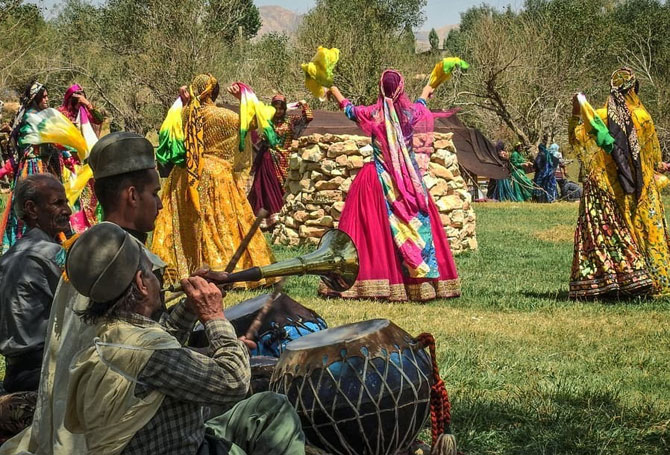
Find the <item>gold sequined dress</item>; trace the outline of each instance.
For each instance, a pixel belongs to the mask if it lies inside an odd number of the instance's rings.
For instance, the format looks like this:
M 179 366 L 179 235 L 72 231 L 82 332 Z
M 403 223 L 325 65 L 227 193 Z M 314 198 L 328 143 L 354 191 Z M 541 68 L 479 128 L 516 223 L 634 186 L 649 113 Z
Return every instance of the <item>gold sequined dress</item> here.
M 216 107 L 211 99 L 201 100 L 203 154 L 201 158 L 203 162 L 198 188 L 200 203 L 200 214 L 189 196 L 188 170 L 184 167 L 175 166 L 163 185 L 162 192 L 163 207 L 157 219 L 152 242 L 151 250 L 169 264 L 164 278 L 169 283 L 173 283 L 206 264 L 214 270 L 223 270 L 253 223 L 255 218 L 246 196 L 245 187 L 251 162 L 250 151 L 242 152 L 238 151 L 239 137 L 239 116 L 228 109 Z M 260 229 L 254 236 L 234 270 L 237 271 L 256 266 L 263 266 L 274 262 L 273 254 Z M 239 283 L 237 287 L 252 288 L 267 284 L 267 282 Z

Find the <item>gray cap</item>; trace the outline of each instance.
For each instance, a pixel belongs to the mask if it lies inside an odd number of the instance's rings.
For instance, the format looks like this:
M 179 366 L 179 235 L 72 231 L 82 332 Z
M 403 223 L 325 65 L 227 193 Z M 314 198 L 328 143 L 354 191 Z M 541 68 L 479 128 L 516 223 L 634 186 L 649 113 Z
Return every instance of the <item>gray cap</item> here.
M 141 248 L 138 242 L 116 224 L 108 222 L 102 222 L 92 227 L 80 236 L 69 250 L 66 262 L 66 272 L 70 282 L 79 293 L 97 302 L 106 302 L 114 300 L 121 296 L 131 283 L 139 268 L 141 257 Z
M 100 139 L 92 149 L 88 161 L 93 171 L 93 177 L 97 179 L 147 169 L 154 169 L 156 165 L 153 146 L 146 138 L 131 132 L 115 132 L 107 135 Z

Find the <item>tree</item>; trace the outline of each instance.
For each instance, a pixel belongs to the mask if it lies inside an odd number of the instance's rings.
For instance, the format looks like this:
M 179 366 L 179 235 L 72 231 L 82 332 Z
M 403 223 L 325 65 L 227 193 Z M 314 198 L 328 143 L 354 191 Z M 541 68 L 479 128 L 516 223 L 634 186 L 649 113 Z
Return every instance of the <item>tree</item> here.
M 431 51 L 436 52 L 440 50 L 439 47 L 439 37 L 435 29 L 433 28 L 432 27 L 429 33 L 429 41 L 431 49 Z
M 155 126 L 163 116 L 166 108 L 176 99 L 178 86 L 189 82 L 196 73 L 208 71 L 219 74 L 226 48 L 231 46 L 239 39 L 244 40 L 255 35 L 260 26 L 259 12 L 251 0 L 147 0 L 140 2 L 132 0 L 109 0 L 99 8 L 78 0 L 68 0 L 59 20 L 60 32 L 66 37 L 72 29 L 79 31 L 79 23 L 90 24 L 83 27 L 88 39 L 85 53 L 64 52 L 61 72 L 70 74 L 70 78 L 88 81 L 124 127 L 142 133 Z
M 354 102 L 364 102 L 370 100 L 377 96 L 379 76 L 383 69 L 391 67 L 416 71 L 416 56 L 407 42 L 408 30 L 423 23 L 422 9 L 426 6 L 426 0 L 318 0 L 316 5 L 304 18 L 298 34 L 299 51 L 306 61 L 311 57 L 319 45 L 339 48 L 341 52 L 335 81 Z

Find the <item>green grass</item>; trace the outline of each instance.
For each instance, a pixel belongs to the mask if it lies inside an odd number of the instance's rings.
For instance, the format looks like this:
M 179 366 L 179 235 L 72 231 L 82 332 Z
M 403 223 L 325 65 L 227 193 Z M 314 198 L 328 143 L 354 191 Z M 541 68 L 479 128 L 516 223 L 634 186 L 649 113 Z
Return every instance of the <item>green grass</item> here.
M 320 313 L 331 326 L 377 317 L 387 317 L 413 335 L 428 331 L 437 339 L 438 361 L 452 401 L 453 426 L 461 452 L 472 454 L 670 454 L 670 301 L 640 300 L 604 303 L 575 303 L 567 299 L 572 253 L 572 238 L 577 215 L 577 204 L 563 203 L 548 205 L 502 203 L 476 205 L 479 251 L 456 257 L 462 284 L 462 298 L 423 304 L 392 304 L 370 301 L 325 300 L 315 296 L 317 277 L 292 277 L 286 282 L 285 292 Z M 299 251 L 276 247 L 278 259 L 294 256 Z M 240 299 L 238 294 L 225 298 L 231 304 Z
M 577 303 L 567 300 L 572 251 L 572 236 L 577 214 L 577 204 L 562 203 L 547 205 L 501 203 L 476 205 L 480 250 L 456 258 L 462 282 L 462 298 L 423 304 L 392 304 L 370 301 L 325 300 L 316 296 L 317 277 L 289 277 L 284 291 L 323 316 L 331 326 L 378 317 L 389 318 L 412 335 L 430 331 L 437 339 L 438 361 L 452 401 L 453 427 L 461 452 L 471 454 L 670 454 L 670 300 L 640 300 L 603 303 Z M 224 299 L 227 307 L 258 292 L 231 293 Z M 288 258 L 307 250 L 274 248 L 278 259 Z

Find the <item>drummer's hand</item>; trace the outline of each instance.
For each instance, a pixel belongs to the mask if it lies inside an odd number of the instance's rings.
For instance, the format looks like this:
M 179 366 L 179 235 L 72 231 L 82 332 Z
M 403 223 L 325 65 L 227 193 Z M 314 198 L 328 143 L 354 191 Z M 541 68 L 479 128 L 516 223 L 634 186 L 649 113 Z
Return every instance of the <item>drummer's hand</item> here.
M 250 352 L 256 349 L 257 348 L 257 344 L 252 340 L 246 338 L 246 336 L 241 336 L 240 338 L 239 336 L 239 340 L 243 342 Z
M 221 292 L 215 284 L 207 282 L 203 277 L 193 276 L 180 281 L 187 298 L 186 303 L 187 308 L 193 313 L 197 315 L 198 319 L 204 324 L 209 321 L 226 319 L 223 312 L 222 297 Z

